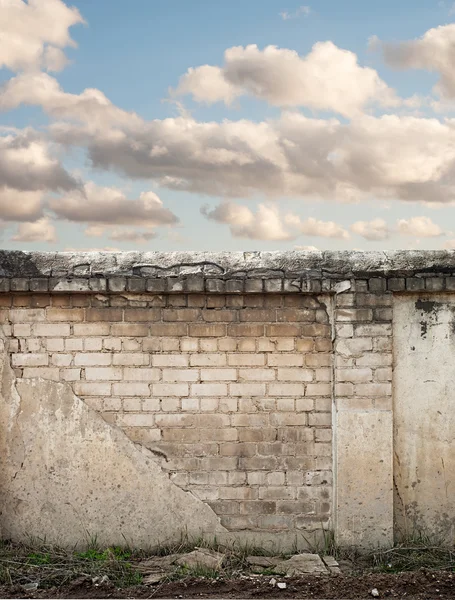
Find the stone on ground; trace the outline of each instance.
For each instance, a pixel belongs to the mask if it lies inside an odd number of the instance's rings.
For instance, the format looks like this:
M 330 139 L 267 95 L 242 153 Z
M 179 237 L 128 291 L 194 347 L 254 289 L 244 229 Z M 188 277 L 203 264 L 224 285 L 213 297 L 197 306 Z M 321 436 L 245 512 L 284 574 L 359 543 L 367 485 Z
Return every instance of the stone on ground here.
M 279 557 L 254 556 L 247 556 L 246 561 L 250 566 L 260 567 L 264 569 L 275 567 L 279 563 L 283 560 Z
M 328 574 L 329 572 L 319 555 L 315 554 L 300 554 L 292 556 L 290 559 L 278 563 L 275 568 L 276 571 L 288 576 L 296 576 L 308 574 Z
M 221 568 L 225 555 L 220 553 L 203 548 L 196 548 L 195 550 L 182 556 L 176 560 L 176 564 L 190 568 L 194 568 L 201 567 L 209 569 L 217 570 Z

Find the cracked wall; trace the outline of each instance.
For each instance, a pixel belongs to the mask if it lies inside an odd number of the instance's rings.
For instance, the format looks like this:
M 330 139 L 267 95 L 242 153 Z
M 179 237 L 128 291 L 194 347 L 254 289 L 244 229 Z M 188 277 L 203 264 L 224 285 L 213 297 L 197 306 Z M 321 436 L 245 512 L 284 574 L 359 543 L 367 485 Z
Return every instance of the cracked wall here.
M 268 294 L 236 295 L 182 295 L 122 294 L 113 296 L 91 295 L 37 295 L 4 296 L 1 314 L 8 352 L 21 394 L 36 387 L 36 378 L 65 383 L 85 404 L 153 454 L 153 460 L 174 485 L 190 493 L 219 515 L 221 525 L 230 531 L 271 534 L 275 532 L 311 534 L 329 527 L 332 507 L 332 449 L 331 442 L 332 378 L 332 327 L 329 321 L 331 299 L 327 296 Z M 46 424 L 51 433 L 56 422 Z M 57 465 L 48 477 L 60 469 Z
M 10 372 L 3 385 L 1 466 L 2 520 L 5 535 L 20 539 L 29 528 L 45 536 L 81 538 L 89 523 L 102 524 L 105 496 L 112 511 L 125 514 L 118 504 L 125 502 L 134 518 L 137 494 L 141 524 L 149 519 L 148 540 L 176 534 L 175 525 L 200 527 L 197 515 L 181 512 L 180 498 L 191 498 L 191 510 L 200 511 L 208 528 L 232 539 L 284 547 L 305 547 L 305 542 L 330 527 L 341 546 L 387 547 L 404 527 L 423 526 L 429 534 L 451 531 L 455 510 L 450 493 L 455 463 L 451 441 L 453 377 L 451 367 L 455 281 L 455 252 L 318 252 L 32 253 L 0 251 L 0 316 Z M 80 453 L 96 474 L 107 442 L 109 465 L 124 464 L 125 493 L 117 498 L 108 476 L 101 476 L 102 492 L 98 495 L 92 478 L 81 496 L 76 488 L 82 463 L 67 458 Z M 60 473 L 74 489 L 85 518 L 78 523 L 65 502 L 57 501 Z M 62 415 L 69 405 L 79 432 L 80 448 L 67 443 L 69 425 Z M 149 489 L 156 481 L 176 511 L 169 513 Z M 128 465 L 113 456 L 116 444 L 136 450 Z M 110 543 L 118 539 L 119 521 L 108 515 Z M 166 532 L 155 528 L 152 509 L 169 520 Z M 79 416 L 87 410 L 97 422 L 95 429 Z M 134 524 L 130 530 L 132 544 L 143 539 Z M 66 399 L 56 418 L 52 416 L 63 394 Z M 141 502 L 149 492 L 153 501 L 150 509 Z M 32 421 L 39 423 L 36 441 Z M 45 517 L 40 520 L 34 499 Z M 136 485 L 138 473 L 147 480 Z M 51 444 L 54 427 L 58 444 Z
M 454 494 L 455 452 L 455 417 L 454 406 L 455 372 L 453 365 L 455 346 L 455 296 L 448 294 L 402 296 L 395 296 L 394 341 L 395 369 L 394 378 L 394 436 L 395 512 L 398 535 L 409 535 L 414 529 L 431 532 L 439 538 L 452 543 L 455 529 L 455 498 Z

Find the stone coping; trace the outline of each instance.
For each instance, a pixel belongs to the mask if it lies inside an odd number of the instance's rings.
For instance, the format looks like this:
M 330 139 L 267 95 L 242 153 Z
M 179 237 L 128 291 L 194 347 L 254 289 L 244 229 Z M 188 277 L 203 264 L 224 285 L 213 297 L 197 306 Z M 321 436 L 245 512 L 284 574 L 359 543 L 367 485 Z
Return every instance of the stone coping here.
M 278 293 L 285 292 L 336 293 L 349 290 L 374 292 L 399 291 L 455 291 L 455 251 L 396 251 L 374 252 L 346 251 L 223 252 L 204 252 L 188 251 L 166 252 L 31 252 L 0 250 L 0 292 L 19 292 L 144 293 Z

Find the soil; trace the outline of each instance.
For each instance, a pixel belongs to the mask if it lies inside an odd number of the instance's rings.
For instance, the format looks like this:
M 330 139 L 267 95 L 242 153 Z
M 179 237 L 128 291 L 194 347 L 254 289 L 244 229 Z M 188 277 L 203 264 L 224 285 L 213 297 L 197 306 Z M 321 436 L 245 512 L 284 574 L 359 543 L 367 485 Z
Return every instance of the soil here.
M 148 586 L 139 586 L 119 589 L 110 584 L 94 585 L 90 579 L 79 579 L 63 587 L 46 589 L 38 589 L 32 592 L 27 592 L 20 586 L 0 586 L 0 598 L 77 598 L 81 599 L 116 598 L 161 598 L 194 599 L 199 598 L 252 599 L 269 598 L 330 599 L 370 599 L 374 597 L 371 592 L 375 587 L 379 594 L 378 598 L 405 598 L 411 600 L 455 599 L 455 573 L 444 571 L 431 571 L 422 569 L 418 571 L 393 574 L 387 573 L 371 573 L 357 576 L 335 575 L 325 577 L 311 576 L 296 578 L 287 578 L 275 577 L 276 582 L 286 582 L 286 589 L 280 589 L 273 585 L 272 576 L 248 577 L 232 580 L 217 580 L 189 579 Z

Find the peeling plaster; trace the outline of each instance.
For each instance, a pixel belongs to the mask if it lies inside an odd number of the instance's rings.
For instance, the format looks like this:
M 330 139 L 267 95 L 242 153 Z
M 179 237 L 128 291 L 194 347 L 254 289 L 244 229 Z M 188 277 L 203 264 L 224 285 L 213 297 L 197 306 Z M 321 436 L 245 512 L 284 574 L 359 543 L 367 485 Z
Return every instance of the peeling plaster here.
M 184 532 L 190 537 L 224 535 L 228 531 L 220 525 L 219 518 L 207 504 L 173 484 L 158 464 L 153 452 L 133 442 L 118 428 L 108 423 L 74 394 L 69 385 L 38 379 L 16 381 L 5 354 L 0 355 L 1 383 L 0 425 L 4 434 L 1 439 L 0 487 L 1 507 L 0 523 L 3 537 L 17 541 L 32 537 L 45 538 L 48 542 L 64 546 L 85 545 L 94 535 L 102 545 L 132 543 L 137 547 L 148 547 L 167 542 L 178 541 Z

